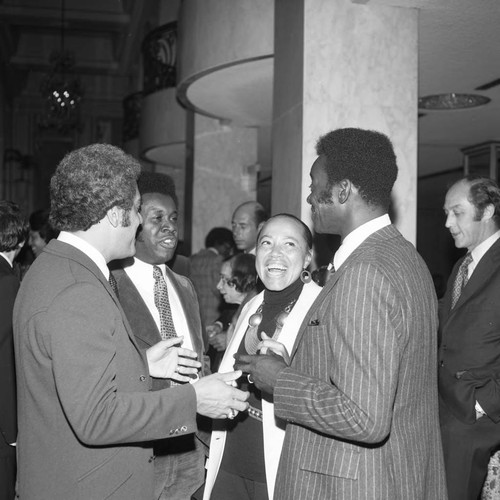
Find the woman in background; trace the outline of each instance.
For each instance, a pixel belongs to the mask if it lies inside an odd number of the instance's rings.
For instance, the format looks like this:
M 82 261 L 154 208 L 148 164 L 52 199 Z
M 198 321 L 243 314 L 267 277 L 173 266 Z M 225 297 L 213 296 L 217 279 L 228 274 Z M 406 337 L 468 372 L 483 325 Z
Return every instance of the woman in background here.
M 255 256 L 251 254 L 246 254 L 240 253 L 223 262 L 221 266 L 220 277 L 217 287 L 222 296 L 227 304 L 235 304 L 239 305 L 238 310 L 229 309 L 227 314 L 223 314 L 214 324 L 207 327 L 207 332 L 211 349 L 208 354 L 211 355 L 211 367 L 213 372 L 217 371 L 219 365 L 227 345 L 234 331 L 234 327 L 244 304 L 256 295 L 256 291 L 257 275 L 255 267 Z
M 47 209 L 41 209 L 43 210 L 38 210 L 32 213 L 29 218 L 30 230 L 29 241 L 29 245 L 33 253 L 35 258 L 40 254 L 42 250 L 50 240 L 57 237 L 59 232 L 52 227 L 49 222 L 49 215 L 50 211 Z

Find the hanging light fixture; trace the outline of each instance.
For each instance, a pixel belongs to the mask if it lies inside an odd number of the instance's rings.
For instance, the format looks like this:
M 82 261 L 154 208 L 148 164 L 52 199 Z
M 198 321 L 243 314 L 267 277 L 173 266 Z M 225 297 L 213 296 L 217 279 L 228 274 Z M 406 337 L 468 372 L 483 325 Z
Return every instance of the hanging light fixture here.
M 84 93 L 83 86 L 73 70 L 75 62 L 73 53 L 65 49 L 65 0 L 61 0 L 61 17 L 60 50 L 53 51 L 50 57 L 51 69 L 41 82 L 40 90 L 45 103 L 45 112 L 39 125 L 43 128 L 54 128 L 65 134 L 75 130 L 81 130 L 80 113 L 80 106 Z

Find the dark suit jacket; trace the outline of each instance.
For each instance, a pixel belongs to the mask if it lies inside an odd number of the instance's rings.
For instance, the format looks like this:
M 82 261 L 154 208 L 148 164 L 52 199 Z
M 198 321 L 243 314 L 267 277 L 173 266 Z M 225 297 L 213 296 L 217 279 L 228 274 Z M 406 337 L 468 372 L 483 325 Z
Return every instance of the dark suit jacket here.
M 439 426 L 436 364 L 437 344 L 437 302 L 431 277 L 424 263 L 412 245 L 391 225 L 370 235 L 348 258 L 332 276 L 306 315 L 292 352 L 291 366 L 280 372 L 274 394 L 275 414 L 288 422 L 275 488 L 275 500 L 289 500 L 311 498 L 355 500 L 392 499 L 441 500 L 447 498 Z
M 72 246 L 52 239 L 31 267 L 21 285 L 14 311 L 14 335 L 17 369 L 19 433 L 18 437 L 20 497 L 25 500 L 38 499 L 153 499 L 153 466 L 151 440 L 192 433 L 196 430 L 196 396 L 192 387 L 185 385 L 166 390 L 152 392 L 147 362 L 135 339 L 122 308 L 102 273 L 92 260 Z
M 19 286 L 19 281 L 11 265 L 0 255 L 0 408 L 0 456 L 9 455 L 15 452 L 15 448 L 8 444 L 16 442 L 17 433 L 16 390 L 12 322 L 12 317 L 15 300 Z
M 475 401 L 477 400 L 488 416 L 496 423 L 500 422 L 500 308 L 499 304 L 500 292 L 500 240 L 497 240 L 480 260 L 463 291 L 455 307 L 451 310 L 451 291 L 462 258 L 455 265 L 450 277 L 440 313 L 439 387 L 441 399 L 449 410 L 463 423 L 474 424 L 476 420 Z
M 222 298 L 217 286 L 220 277 L 221 265 L 223 260 L 222 256 L 209 249 L 203 249 L 190 257 L 190 274 L 189 276 L 193 283 L 199 300 L 201 313 L 204 325 L 212 324 L 219 318 L 222 302 Z
M 123 269 L 117 268 L 112 271 L 117 282 L 119 293 L 119 298 L 130 325 L 140 348 L 146 350 L 161 340 L 160 332 L 144 301 L 131 280 Z M 166 266 L 166 275 L 174 287 L 183 307 L 183 313 L 187 322 L 193 345 L 193 350 L 197 352 L 198 358 L 203 364 L 200 376 L 209 375 L 209 364 L 205 355 L 206 346 L 205 331 L 201 324 L 197 297 L 193 285 L 189 279 L 175 273 Z M 169 381 L 164 379 L 153 379 L 153 390 L 170 387 Z

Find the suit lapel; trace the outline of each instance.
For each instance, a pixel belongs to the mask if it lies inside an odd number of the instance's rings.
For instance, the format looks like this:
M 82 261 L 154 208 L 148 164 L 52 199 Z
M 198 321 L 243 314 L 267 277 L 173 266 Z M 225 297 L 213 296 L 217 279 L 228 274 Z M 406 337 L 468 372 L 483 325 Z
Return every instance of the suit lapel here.
M 142 297 L 127 274 L 124 269 L 119 269 L 113 271 L 119 288 L 120 301 L 124 309 L 129 312 L 128 316 L 135 336 L 147 345 L 152 346 L 161 340 L 161 335 L 153 318 L 150 313 L 148 308 Z
M 180 284 L 175 274 L 166 266 L 165 270 L 166 274 L 177 294 L 182 307 L 184 316 L 187 324 L 194 350 L 198 353 L 198 356 L 202 359 L 203 352 L 203 347 L 200 342 L 201 336 L 196 334 L 196 329 L 201 327 L 194 322 L 194 319 L 192 309 L 195 305 L 193 302 L 193 296 L 186 288 L 186 287 Z M 186 309 L 187 304 L 192 306 L 191 310 Z M 198 311 L 194 312 L 198 314 Z
M 402 236 L 392 224 L 377 231 L 364 240 L 349 256 L 339 269 L 332 273 L 322 290 L 312 305 L 305 317 L 300 327 L 290 358 L 293 359 L 308 327 L 316 320 L 315 316 L 319 307 L 330 293 L 334 293 L 334 289 L 338 281 L 354 262 L 362 258 L 363 253 L 379 241 L 400 237 Z
M 487 252 L 486 252 L 477 265 L 462 292 L 454 308 L 450 310 L 451 306 L 451 293 L 446 293 L 447 299 L 445 306 L 449 312 L 446 322 L 471 299 L 489 280 L 492 273 L 492 269 L 497 269 L 500 265 L 500 240 L 499 238 Z M 463 260 L 463 257 L 456 264 L 448 285 L 452 287 L 460 264 Z
M 108 282 L 99 268 L 92 259 L 89 258 L 85 253 L 73 246 L 55 239 L 53 239 L 48 244 L 44 249 L 44 250 L 52 253 L 64 258 L 72 260 L 85 268 L 94 275 L 97 280 L 102 284 L 116 305 L 120 312 L 126 332 L 136 348 L 138 352 L 142 354 L 135 340 L 134 335 L 126 316 L 119 301 Z

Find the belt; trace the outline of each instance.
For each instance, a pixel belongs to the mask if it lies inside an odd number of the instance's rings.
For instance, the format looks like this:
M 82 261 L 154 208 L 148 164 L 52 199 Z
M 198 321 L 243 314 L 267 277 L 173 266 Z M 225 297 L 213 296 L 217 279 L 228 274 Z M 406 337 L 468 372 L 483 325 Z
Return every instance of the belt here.
M 250 405 L 249 406 L 247 410 L 246 410 L 249 416 L 261 422 L 263 421 L 262 414 L 263 416 L 262 410 L 260 410 Z

